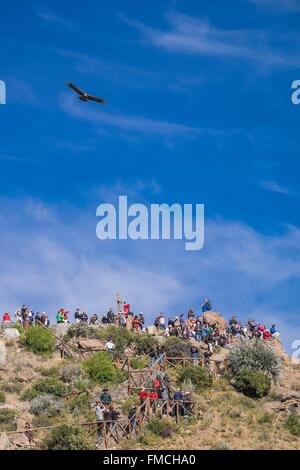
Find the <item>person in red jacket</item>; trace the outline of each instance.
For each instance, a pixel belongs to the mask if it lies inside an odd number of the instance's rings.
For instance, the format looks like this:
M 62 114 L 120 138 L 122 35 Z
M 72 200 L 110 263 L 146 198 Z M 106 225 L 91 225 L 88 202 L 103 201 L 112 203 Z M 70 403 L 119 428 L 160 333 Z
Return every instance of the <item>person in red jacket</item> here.
M 149 393 L 149 395 L 150 405 L 154 414 L 155 414 L 157 401 L 158 399 L 158 395 L 157 391 L 153 390 L 152 389 Z
M 272 337 L 272 335 L 268 329 L 265 329 L 263 333 L 263 339 L 266 340 L 270 340 Z
M 7 312 L 5 312 L 3 316 L 3 322 L 11 322 L 11 318 L 9 313 Z
M 156 377 L 154 381 L 154 389 L 157 390 L 159 389 L 161 384 L 160 385 L 160 381 L 158 377 Z
M 142 388 L 138 394 L 139 398 L 140 398 L 141 412 L 144 413 L 146 405 L 146 402 L 148 398 L 148 394 L 145 388 Z
M 130 311 L 131 306 L 130 303 L 125 301 L 123 305 L 123 309 L 125 318 L 127 318 Z

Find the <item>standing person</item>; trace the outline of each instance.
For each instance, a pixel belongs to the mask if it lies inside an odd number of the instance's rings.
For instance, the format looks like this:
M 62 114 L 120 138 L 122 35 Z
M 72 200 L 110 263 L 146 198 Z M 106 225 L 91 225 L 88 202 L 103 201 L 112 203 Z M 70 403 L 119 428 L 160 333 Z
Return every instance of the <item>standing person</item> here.
M 163 330 L 166 330 L 166 323 L 165 318 L 163 313 L 160 313 L 159 318 L 159 328 Z
M 115 344 L 113 342 L 111 337 L 110 337 L 107 342 L 105 346 L 106 351 L 112 355 L 112 359 L 114 356 Z
M 181 314 L 179 318 L 181 332 L 183 332 L 185 324 L 184 315 L 185 314 Z
M 137 333 L 141 333 L 142 329 L 141 321 L 140 320 L 138 315 L 135 315 L 132 321 L 132 326 L 136 331 Z
M 75 320 L 75 324 L 76 324 L 80 323 L 81 317 L 81 313 L 79 308 L 78 307 L 75 311 L 74 316 Z
M 164 359 L 164 351 L 163 347 L 159 346 L 157 347 L 157 351 L 158 363 L 161 365 L 163 365 Z
M 157 359 L 157 354 L 155 349 L 153 347 L 152 350 L 151 350 L 149 355 L 151 359 L 151 367 L 154 367 L 155 363 Z
M 29 320 L 31 325 L 35 324 L 34 323 L 35 318 L 35 314 L 34 314 L 33 310 L 29 310 L 28 316 L 28 320 Z
M 114 422 L 111 424 L 115 424 L 115 423 L 119 418 L 119 414 L 120 414 L 118 410 L 116 410 L 112 404 L 109 405 L 110 413 L 110 417 L 112 422 Z
M 142 414 L 144 414 L 147 400 L 148 398 L 148 394 L 145 388 L 143 387 L 138 394 L 139 398 L 140 398 L 140 402 L 141 410 Z
M 3 316 L 3 322 L 5 323 L 9 323 L 11 322 L 11 318 L 9 313 L 7 312 L 5 312 Z
M 17 324 L 21 324 L 22 322 L 22 317 L 21 312 L 18 308 L 15 313 L 15 320 Z
M 57 314 L 56 316 L 57 324 L 64 323 L 63 309 L 60 309 Z
M 102 436 L 103 424 L 104 420 L 104 416 L 105 406 L 99 401 L 96 402 L 95 414 L 96 412 L 97 430 L 99 436 Z
M 37 312 L 35 316 L 35 325 L 40 325 L 42 323 L 41 316 L 39 312 Z
M 80 318 L 80 322 L 83 324 L 88 324 L 88 314 L 84 311 L 83 311 Z
M 131 304 L 129 302 L 125 301 L 124 300 L 123 307 L 123 311 L 126 319 L 128 316 L 131 308 Z
M 104 389 L 103 389 L 101 394 L 100 397 L 100 401 L 102 404 L 107 406 L 111 404 L 112 400 L 112 398 L 110 394 L 108 389 L 106 388 Z
M 34 442 L 33 434 L 32 432 L 30 424 L 27 421 L 25 424 L 25 436 L 27 437 L 30 447 Z
M 163 386 L 161 390 L 161 397 L 163 402 L 162 409 L 162 414 L 167 414 L 167 408 L 169 397 L 169 395 L 167 387 Z
M 279 331 L 278 331 L 276 326 L 274 323 L 270 329 L 270 332 L 273 338 L 278 338 L 280 335 Z
M 183 401 L 184 396 L 181 390 L 177 391 L 175 391 L 173 398 L 175 402 L 175 407 L 174 405 L 173 412 L 174 416 L 176 416 L 178 409 L 180 417 L 181 416 L 184 416 L 184 412 Z M 178 402 L 178 406 L 177 404 Z
M 156 410 L 156 407 L 158 398 L 158 394 L 156 390 L 151 390 L 149 393 L 148 397 L 149 397 L 151 409 L 152 409 L 152 413 L 155 414 Z
M 136 426 L 136 422 L 137 418 L 136 413 L 137 415 L 137 410 L 136 406 L 132 406 L 129 411 L 128 416 L 129 425 L 128 428 L 128 433 L 129 433 L 135 430 Z
M 190 349 L 191 357 L 193 361 L 194 364 L 196 365 L 198 362 L 199 354 L 199 350 L 196 346 L 192 345 L 191 345 Z

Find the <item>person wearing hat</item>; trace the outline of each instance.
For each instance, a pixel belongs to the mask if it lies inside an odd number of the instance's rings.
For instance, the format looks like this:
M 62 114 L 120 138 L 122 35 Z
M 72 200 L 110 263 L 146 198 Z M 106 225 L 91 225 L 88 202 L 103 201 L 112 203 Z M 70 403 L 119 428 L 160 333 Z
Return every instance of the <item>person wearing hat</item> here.
M 112 398 L 110 394 L 108 389 L 103 389 L 101 394 L 100 396 L 100 400 L 103 404 L 107 406 L 112 402 Z

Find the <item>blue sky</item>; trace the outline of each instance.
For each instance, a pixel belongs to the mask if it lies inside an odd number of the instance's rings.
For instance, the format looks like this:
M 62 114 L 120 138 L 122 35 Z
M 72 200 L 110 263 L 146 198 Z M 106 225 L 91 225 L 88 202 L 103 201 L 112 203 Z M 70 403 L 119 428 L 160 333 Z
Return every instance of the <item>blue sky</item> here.
M 203 297 L 210 297 L 216 310 L 227 316 L 235 312 L 243 319 L 253 316 L 266 322 L 277 321 L 289 351 L 292 341 L 300 338 L 299 312 L 300 232 L 299 225 L 300 191 L 299 187 L 300 107 L 291 104 L 291 82 L 300 78 L 300 6 L 297 0 L 160 1 L 142 2 L 136 0 L 86 1 L 83 9 L 80 1 L 15 1 L 1 4 L 0 78 L 7 84 L 7 104 L 0 107 L 0 197 L 1 255 L 0 310 L 14 310 L 18 304 L 27 303 L 35 310 L 46 310 L 53 315 L 59 306 L 105 312 L 113 303 L 116 290 L 132 302 L 135 311 L 143 310 L 149 319 L 162 309 L 168 314 L 186 312 L 191 305 L 197 310 Z M 132 202 L 205 203 L 206 236 L 204 250 L 192 253 L 185 252 L 182 242 L 155 241 L 98 241 L 95 234 L 97 204 L 115 201 L 119 194 L 126 194 Z M 64 80 L 71 80 L 92 93 L 105 97 L 109 101 L 104 107 L 94 103 L 80 103 L 65 84 Z

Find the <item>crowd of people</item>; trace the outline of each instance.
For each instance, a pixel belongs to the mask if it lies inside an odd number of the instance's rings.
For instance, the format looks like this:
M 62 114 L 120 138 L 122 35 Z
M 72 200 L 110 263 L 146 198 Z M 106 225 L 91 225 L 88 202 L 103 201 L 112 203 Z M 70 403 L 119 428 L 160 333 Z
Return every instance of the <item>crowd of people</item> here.
M 154 318 L 154 325 L 155 329 L 166 337 L 176 337 L 193 340 L 197 342 L 201 341 L 207 344 L 211 352 L 214 346 L 228 347 L 233 337 L 244 339 L 256 337 L 265 340 L 270 340 L 279 336 L 279 331 L 274 323 L 269 329 L 264 324 L 257 322 L 253 319 L 249 319 L 244 326 L 235 314 L 229 319 L 229 323 L 225 328 L 216 321 L 212 322 L 207 320 L 205 314 L 212 311 L 212 306 L 210 300 L 204 299 L 201 308 L 201 313 L 197 316 L 191 307 L 187 314 L 187 318 L 182 314 L 175 316 L 166 317 L 162 312 Z M 78 307 L 74 312 L 73 317 L 75 324 L 95 325 L 100 324 L 116 324 L 134 331 L 138 333 L 144 333 L 150 330 L 146 325 L 143 311 L 136 315 L 132 312 L 130 302 L 118 302 L 118 311 L 116 314 L 111 308 L 104 316 L 99 316 L 95 313 L 89 316 L 86 311 L 81 311 Z M 23 304 L 21 308 L 15 311 L 15 322 L 28 326 L 36 324 L 41 324 L 45 326 L 50 326 L 49 316 L 45 312 L 39 313 L 32 310 Z M 70 323 L 70 312 L 64 308 L 60 308 L 57 313 L 56 318 L 56 323 Z M 3 323 L 12 323 L 11 315 L 6 311 L 3 316 Z M 196 349 L 190 352 L 196 357 L 197 352 Z
M 162 415 L 169 415 L 175 417 L 177 413 L 181 417 L 187 417 L 192 415 L 192 403 L 190 392 L 184 392 L 180 389 L 172 392 L 172 389 L 169 376 L 164 372 L 154 378 L 148 388 L 142 387 L 138 393 L 139 405 L 132 405 L 129 410 L 127 418 L 128 422 L 128 427 L 127 432 L 129 433 L 134 431 L 139 423 L 139 419 L 147 412 L 154 417 L 158 412 Z M 102 391 L 96 403 L 95 412 L 99 436 L 103 436 L 103 430 L 105 424 L 107 429 L 113 429 L 114 424 L 120 419 L 120 413 L 114 405 L 110 391 L 105 388 Z

